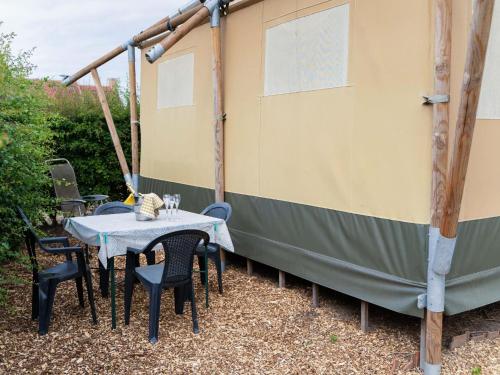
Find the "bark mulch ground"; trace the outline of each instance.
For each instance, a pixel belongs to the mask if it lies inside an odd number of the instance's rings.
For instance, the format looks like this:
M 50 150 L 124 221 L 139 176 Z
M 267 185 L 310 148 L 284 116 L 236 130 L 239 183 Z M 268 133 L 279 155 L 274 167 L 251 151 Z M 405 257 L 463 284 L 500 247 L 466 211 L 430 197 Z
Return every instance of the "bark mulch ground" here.
M 224 295 L 217 294 L 214 269 L 211 270 L 210 291 L 210 308 L 205 310 L 203 287 L 196 280 L 196 294 L 201 334 L 193 335 L 188 302 L 183 316 L 174 315 L 172 292 L 165 292 L 162 301 L 159 341 L 155 346 L 148 343 L 148 300 L 146 291 L 138 284 L 135 290 L 130 326 L 123 325 L 123 272 L 117 271 L 118 287 L 117 296 L 118 328 L 112 332 L 109 300 L 101 297 L 98 290 L 98 275 L 94 270 L 93 279 L 99 322 L 96 326 L 91 324 L 88 302 L 83 310 L 79 308 L 74 282 L 67 282 L 60 285 L 57 291 L 50 333 L 40 338 L 37 333 L 37 323 L 30 320 L 30 296 L 31 288 L 29 284 L 8 286 L 9 308 L 0 310 L 0 373 L 10 374 L 33 373 L 61 374 L 65 373 L 120 374 L 130 373 L 269 374 L 419 374 L 418 370 L 403 370 L 404 365 L 418 348 L 419 323 L 416 319 L 371 306 L 370 315 L 371 331 L 365 334 L 359 330 L 359 301 L 338 293 L 321 289 L 320 308 L 311 308 L 310 285 L 299 279 L 287 277 L 287 289 L 277 288 L 277 272 L 263 266 L 256 266 L 254 276 L 247 276 L 241 260 L 235 259 L 224 274 Z M 500 374 L 500 339 L 468 343 L 452 351 L 445 348 L 443 374 Z M 485 329 L 485 324 L 497 327 L 500 320 L 500 303 L 447 319 L 445 325 L 447 337 L 471 330 Z M 20 266 L 11 266 L 10 271 L 29 281 L 31 273 Z M 47 264 L 55 260 L 44 256 L 43 263 Z M 117 261 L 117 268 L 123 268 L 123 261 Z M 97 266 L 97 256 L 92 259 L 93 266 Z

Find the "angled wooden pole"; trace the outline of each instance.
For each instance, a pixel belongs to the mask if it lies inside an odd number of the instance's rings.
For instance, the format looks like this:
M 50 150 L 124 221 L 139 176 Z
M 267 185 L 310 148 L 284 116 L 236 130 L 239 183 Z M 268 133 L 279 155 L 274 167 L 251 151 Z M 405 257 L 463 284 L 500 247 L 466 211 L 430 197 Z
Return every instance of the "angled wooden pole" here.
M 179 26 L 183 24 L 201 9 L 202 5 L 200 5 L 183 13 L 179 16 L 172 20 L 170 23 L 172 27 L 170 29 L 163 32 L 138 43 L 137 46 L 142 49 L 151 47 L 165 39 L 169 35 Z
M 129 89 L 130 113 L 131 135 L 132 173 L 133 189 L 138 192 L 139 172 L 139 125 L 137 109 L 136 77 L 135 54 L 135 47 L 128 45 L 129 65 Z
M 467 169 L 473 137 L 486 54 L 490 31 L 494 4 L 495 0 L 476 0 L 474 4 L 473 18 L 468 41 L 468 47 L 456 127 L 455 138 L 451 161 L 446 182 L 446 192 L 443 216 L 440 225 L 440 234 L 436 241 L 435 253 L 431 260 L 431 274 L 428 278 L 426 336 L 426 359 L 425 374 L 439 374 L 441 366 L 442 324 L 445 294 L 445 277 L 450 269 L 455 247 L 458 223 Z
M 440 229 L 442 235 L 448 238 L 452 238 L 456 236 L 461 205 L 466 175 L 474 131 L 487 49 L 495 0 L 475 0 L 473 23 L 469 36 L 469 46 L 466 59 L 463 83 L 461 93 L 461 98 L 457 121 L 454 145 L 446 187 L 446 193 L 445 214 L 441 221 Z
M 442 216 L 445 199 L 446 178 L 448 162 L 449 108 L 450 82 L 451 44 L 452 16 L 452 0 L 434 0 L 435 16 L 434 59 L 434 96 L 443 100 L 436 100 L 433 105 L 432 148 L 432 164 L 430 229 L 429 238 L 435 238 L 439 233 L 439 227 Z M 424 310 L 424 318 L 422 323 L 420 351 L 420 367 L 424 369 L 426 356 L 425 349 L 426 326 L 425 317 L 426 313 Z M 428 274 L 431 274 L 431 265 L 428 261 Z M 428 249 L 435 249 L 430 245 Z
M 162 33 L 173 30 L 179 25 L 184 22 L 201 8 L 203 7 L 201 3 L 192 8 L 181 13 L 177 13 L 173 16 L 165 17 L 147 29 L 135 35 L 129 40 L 118 46 L 104 55 L 78 71 L 72 75 L 63 80 L 63 84 L 68 86 L 84 76 L 91 72 L 92 69 L 96 69 L 99 67 L 127 50 L 129 45 L 135 46 L 145 41 Z
M 97 70 L 93 69 L 92 68 L 91 72 L 96 88 L 97 93 L 105 118 L 112 140 L 119 162 L 126 183 L 132 184 L 132 179 L 130 173 L 116 129 L 109 106 L 107 101 L 106 96 L 99 77 Z
M 241 0 L 236 2 L 230 2 L 228 10 L 228 14 L 230 14 L 240 10 L 254 5 L 265 0 Z M 171 33 L 168 31 L 149 39 L 144 41 L 138 44 L 138 47 L 142 49 L 150 47 L 160 42 L 167 37 Z M 208 17 L 201 23 L 210 21 Z M 194 9 L 199 10 L 200 8 Z M 185 20 L 181 22 L 182 24 Z
M 197 11 L 194 15 L 178 27 L 172 32 L 167 35 L 164 39 L 157 44 L 152 47 L 145 55 L 148 62 L 153 63 L 158 59 L 169 49 L 179 41 L 192 30 L 203 22 L 210 14 L 210 10 L 204 6 Z

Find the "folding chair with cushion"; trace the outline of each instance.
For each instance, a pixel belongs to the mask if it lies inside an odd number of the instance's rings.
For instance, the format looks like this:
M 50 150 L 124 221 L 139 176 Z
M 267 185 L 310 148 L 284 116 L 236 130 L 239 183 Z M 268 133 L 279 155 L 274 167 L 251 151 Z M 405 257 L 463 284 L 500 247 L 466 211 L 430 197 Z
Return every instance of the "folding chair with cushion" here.
M 66 213 L 81 216 L 85 214 L 85 203 L 95 204 L 104 201 L 110 198 L 106 195 L 93 195 L 81 196 L 78 187 L 74 170 L 68 160 L 60 158 L 62 159 L 56 159 L 48 160 L 49 169 L 53 182 L 56 197 L 61 200 L 61 210 Z
M 225 202 L 211 204 L 200 213 L 203 215 L 222 219 L 227 222 L 228 222 L 232 214 L 232 210 L 231 205 Z M 212 260 L 215 263 L 217 272 L 218 287 L 219 293 L 223 294 L 222 273 L 222 264 L 220 254 L 221 246 L 216 243 L 209 243 L 207 247 L 207 258 Z M 205 247 L 199 246 L 196 253 L 200 270 L 201 282 L 205 284 L 204 272 L 208 273 L 208 268 L 205 264 Z
M 112 214 L 129 213 L 134 211 L 133 206 L 127 205 L 118 201 L 113 202 L 109 202 L 99 206 L 96 208 L 93 214 L 96 215 L 108 215 Z M 110 261 L 108 258 L 108 263 L 105 268 L 99 260 L 99 285 L 102 297 L 108 297 L 110 273 Z
M 84 252 L 82 248 L 78 246 L 70 246 L 69 241 L 67 237 L 59 237 L 39 238 L 31 223 L 21 208 L 18 207 L 19 214 L 26 226 L 25 237 L 28 253 L 31 261 L 33 277 L 32 288 L 32 320 L 39 318 L 39 335 L 45 335 L 48 331 L 56 289 L 59 283 L 69 280 L 75 280 L 80 307 L 84 307 L 83 289 L 82 276 L 85 280 L 93 323 L 97 325 L 97 319 L 93 295 L 91 275 L 90 271 L 84 257 Z M 63 254 L 67 257 L 65 261 L 42 271 L 39 268 L 36 256 L 36 243 L 43 252 L 51 254 Z M 72 254 L 76 254 L 76 262 L 73 261 Z M 53 247 L 47 245 L 63 245 L 60 247 Z
M 163 235 L 149 243 L 143 250 L 128 248 L 127 251 L 125 285 L 125 324 L 129 325 L 134 282 L 136 278 L 144 285 L 149 294 L 149 339 L 152 344 L 156 343 L 158 339 L 161 294 L 163 289 L 174 288 L 175 310 L 176 314 L 182 314 L 185 300 L 190 300 L 193 326 L 193 333 L 199 332 L 192 276 L 194 254 L 201 242 L 205 247 L 209 241 L 209 235 L 205 232 L 197 230 L 183 230 Z M 166 257 L 163 263 L 140 267 L 136 267 L 136 261 L 138 254 L 147 254 L 155 251 L 158 246 L 162 247 Z

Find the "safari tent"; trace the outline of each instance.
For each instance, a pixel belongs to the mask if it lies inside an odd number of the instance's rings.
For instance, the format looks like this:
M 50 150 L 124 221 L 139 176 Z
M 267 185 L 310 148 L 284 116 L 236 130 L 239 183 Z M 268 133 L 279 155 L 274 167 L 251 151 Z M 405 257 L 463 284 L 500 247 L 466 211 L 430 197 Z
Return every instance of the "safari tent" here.
M 265 0 L 215 1 L 195 1 L 140 34 L 118 50 L 141 48 L 140 94 L 140 173 L 136 149 L 134 174 L 140 175 L 138 186 L 142 192 L 181 192 L 184 209 L 198 211 L 216 199 L 228 201 L 234 209 L 230 228 L 236 254 L 365 301 L 404 314 L 423 318 L 427 306 L 427 373 L 438 372 L 442 313 L 453 315 L 500 300 L 500 172 L 498 168 L 500 128 L 500 4 L 493 8 L 493 0 L 405 0 Z M 106 61 L 106 57 L 79 72 L 84 75 Z M 77 74 L 64 81 L 68 84 L 79 78 Z

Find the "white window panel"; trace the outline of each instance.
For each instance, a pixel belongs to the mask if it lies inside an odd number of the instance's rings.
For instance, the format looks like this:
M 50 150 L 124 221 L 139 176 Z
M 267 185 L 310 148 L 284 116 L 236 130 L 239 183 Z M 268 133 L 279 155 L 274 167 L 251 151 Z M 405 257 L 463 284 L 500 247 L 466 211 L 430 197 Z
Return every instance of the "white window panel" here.
M 280 94 L 347 86 L 348 49 L 349 41 L 349 5 L 345 4 L 269 28 L 266 32 L 265 69 L 264 93 L 266 96 Z
M 194 53 L 189 53 L 181 56 L 170 59 L 158 65 L 157 94 L 157 105 L 158 109 L 193 105 L 194 63 Z
M 477 118 L 484 119 L 500 119 L 500 4 L 495 3 L 492 24 L 490 34 L 481 91 L 478 110 L 477 114 Z

